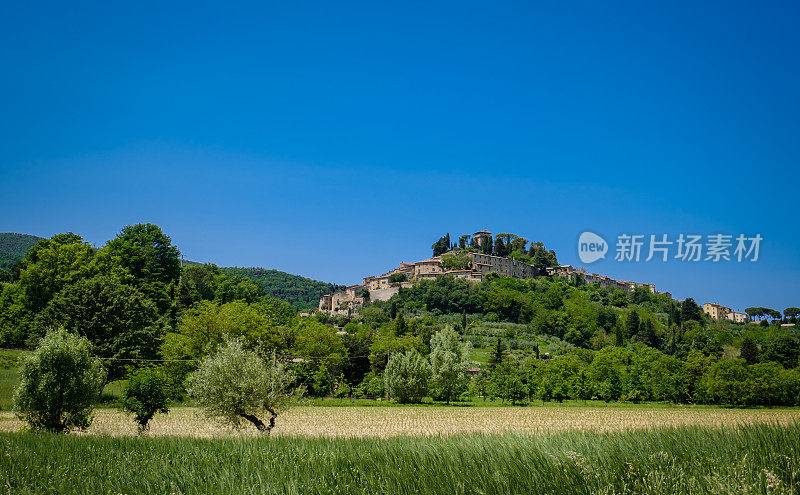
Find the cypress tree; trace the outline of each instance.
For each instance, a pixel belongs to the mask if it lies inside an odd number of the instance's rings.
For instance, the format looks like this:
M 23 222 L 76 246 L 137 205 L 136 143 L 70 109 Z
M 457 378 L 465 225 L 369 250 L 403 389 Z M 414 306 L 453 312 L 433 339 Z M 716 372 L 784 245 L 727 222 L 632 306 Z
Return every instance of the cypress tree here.
M 489 365 L 493 368 L 501 364 L 503 360 L 505 349 L 501 338 L 498 336 L 495 346 L 489 359 Z
M 744 359 L 749 364 L 756 364 L 759 360 L 759 351 L 758 346 L 754 340 L 749 337 L 745 337 L 742 342 L 740 350 L 740 358 Z
M 640 325 L 640 320 L 638 314 L 635 310 L 631 310 L 628 314 L 626 322 L 626 331 L 628 338 L 638 333 Z

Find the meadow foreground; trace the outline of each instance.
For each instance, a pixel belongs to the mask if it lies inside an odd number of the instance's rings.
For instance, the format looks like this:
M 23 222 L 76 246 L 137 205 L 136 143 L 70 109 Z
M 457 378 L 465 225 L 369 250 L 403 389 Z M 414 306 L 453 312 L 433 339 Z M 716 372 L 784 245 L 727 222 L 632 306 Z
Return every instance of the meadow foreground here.
M 477 494 L 541 493 L 558 494 L 664 493 L 689 494 L 797 493 L 800 488 L 800 426 L 795 423 L 785 426 L 762 424 L 716 428 L 690 426 L 600 433 L 580 431 L 544 432 L 534 435 L 462 435 L 427 437 L 401 436 L 386 438 L 306 438 L 302 437 L 205 439 L 170 437 L 145 438 L 12 433 L 0 433 L 0 478 L 4 492 L 19 494 L 73 494 L 96 493 L 129 494 L 376 494 L 380 493 Z

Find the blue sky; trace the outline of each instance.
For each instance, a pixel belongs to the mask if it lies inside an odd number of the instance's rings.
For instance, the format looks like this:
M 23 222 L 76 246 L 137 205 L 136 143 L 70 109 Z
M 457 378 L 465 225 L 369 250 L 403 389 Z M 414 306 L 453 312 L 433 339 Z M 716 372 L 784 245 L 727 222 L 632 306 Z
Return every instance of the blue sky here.
M 797 282 L 800 277 L 798 211 L 800 104 L 798 6 L 790 3 L 690 2 L 656 6 L 639 2 L 533 3 L 406 2 L 234 3 L 45 4 L 20 2 L 4 6 L 0 22 L 0 209 L 0 230 L 45 235 L 72 230 L 99 246 L 130 222 L 154 222 L 166 230 L 188 259 L 231 265 L 268 267 L 344 284 L 430 254 L 430 246 L 442 233 L 514 232 L 555 249 L 563 263 L 578 264 L 577 237 L 586 229 L 613 241 L 619 233 L 761 234 L 764 239 L 757 263 L 619 263 L 608 257 L 588 269 L 623 279 L 649 281 L 677 296 L 734 306 L 800 306 Z

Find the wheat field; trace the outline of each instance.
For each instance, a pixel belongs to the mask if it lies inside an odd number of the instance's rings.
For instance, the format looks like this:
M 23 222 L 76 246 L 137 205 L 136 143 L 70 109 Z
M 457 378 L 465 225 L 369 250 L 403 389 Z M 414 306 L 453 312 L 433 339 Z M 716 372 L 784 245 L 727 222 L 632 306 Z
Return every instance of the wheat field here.
M 757 424 L 774 424 L 785 425 L 800 420 L 800 409 L 727 409 L 714 407 L 642 405 L 633 407 L 581 406 L 561 407 L 552 405 L 520 407 L 435 407 L 425 406 L 379 407 L 346 406 L 336 407 L 307 406 L 290 409 L 279 416 L 273 436 L 325 437 L 362 437 L 431 436 L 464 434 L 534 433 L 558 431 L 615 432 L 686 426 L 715 427 Z M 201 415 L 198 409 L 190 407 L 178 407 L 165 414 L 157 415 L 151 422 L 150 436 L 180 436 L 204 438 L 257 435 L 255 429 L 246 425 L 237 431 Z M 115 409 L 97 409 L 91 427 L 83 435 L 136 436 L 135 424 L 130 417 Z M 20 431 L 26 425 L 9 412 L 2 412 L 0 416 L 0 432 Z

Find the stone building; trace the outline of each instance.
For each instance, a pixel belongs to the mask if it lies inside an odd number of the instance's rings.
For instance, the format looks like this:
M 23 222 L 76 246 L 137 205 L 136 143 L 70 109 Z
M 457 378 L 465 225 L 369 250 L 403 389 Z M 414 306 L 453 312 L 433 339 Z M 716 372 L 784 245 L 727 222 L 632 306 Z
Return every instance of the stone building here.
M 703 311 L 713 319 L 725 319 L 739 323 L 744 323 L 749 321 L 749 316 L 745 313 L 737 312 L 728 307 L 713 303 L 705 303 L 703 306 Z
M 713 319 L 726 319 L 728 314 L 732 313 L 732 309 L 727 307 L 722 306 L 718 304 L 712 303 L 705 303 L 703 306 L 703 312 Z

